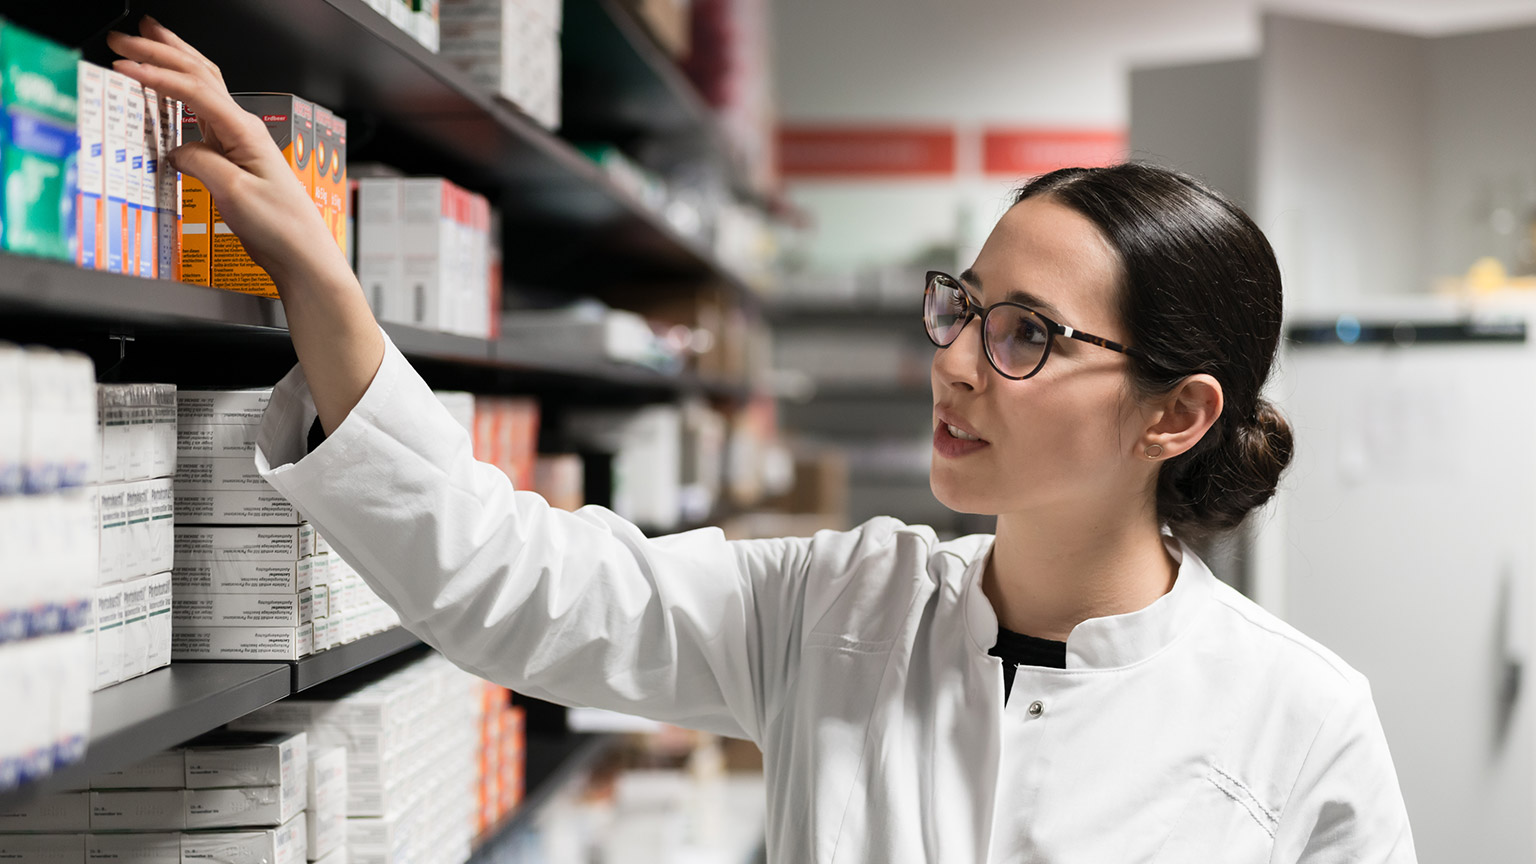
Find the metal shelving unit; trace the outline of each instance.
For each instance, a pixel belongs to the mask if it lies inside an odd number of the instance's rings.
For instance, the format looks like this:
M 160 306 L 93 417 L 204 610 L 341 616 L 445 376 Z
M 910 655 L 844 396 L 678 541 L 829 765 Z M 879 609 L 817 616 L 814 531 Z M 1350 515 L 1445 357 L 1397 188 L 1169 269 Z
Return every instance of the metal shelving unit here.
M 411 648 L 422 644 L 419 638 L 405 629 L 398 627 L 316 653 L 289 664 L 291 668 L 291 692 L 295 694 Z
M 177 0 L 147 0 L 134 6 L 155 15 L 216 61 L 231 89 L 295 92 L 333 109 L 349 120 L 349 160 L 385 162 L 408 172 L 444 175 L 491 198 L 503 215 L 508 272 L 529 283 L 559 288 L 599 278 L 708 278 L 750 298 L 750 288 L 722 267 L 705 245 L 681 233 L 611 181 L 569 143 L 479 87 L 454 65 L 426 50 L 362 0 L 223 0 L 212 13 Z
M 26 317 L 28 324 L 42 319 L 96 322 L 106 331 L 124 334 L 148 333 L 180 340 L 191 335 L 209 339 L 239 338 L 243 344 L 281 354 L 279 369 L 293 363 L 282 306 L 276 300 L 200 286 L 81 270 L 67 263 L 0 253 L 0 314 Z M 690 373 L 668 374 L 642 367 L 580 358 L 565 358 L 529 352 L 510 339 L 495 342 L 386 322 L 383 328 L 406 356 L 436 363 L 578 380 L 590 386 L 635 389 L 658 398 L 670 398 L 680 393 L 700 393 L 715 398 L 741 400 L 749 394 L 745 384 L 702 379 Z M 23 327 L 9 338 L 25 338 L 29 335 Z
M 84 787 L 89 778 L 101 772 L 122 768 L 154 752 L 171 747 L 289 695 L 291 674 L 288 664 L 280 663 L 177 663 L 95 693 L 92 698 L 92 729 L 84 759 L 36 783 L 0 797 L 0 806 L 13 805 L 45 792 Z
M 231 0 L 205 5 L 176 0 L 126 0 L 116 4 L 28 4 L 4 11 L 39 32 L 83 39 L 123 11 L 154 14 L 216 62 L 231 90 L 292 91 L 332 108 L 348 120 L 350 161 L 382 161 L 409 173 L 440 175 L 488 196 L 502 213 L 505 270 L 519 285 L 574 294 L 592 285 L 705 284 L 718 286 L 752 306 L 759 302 L 747 285 L 721 264 L 706 245 L 678 230 L 614 183 L 569 142 L 483 90 L 453 65 L 424 49 L 362 0 Z M 132 373 L 197 366 L 167 379 L 233 386 L 269 384 L 293 362 L 282 305 L 273 300 L 192 285 L 80 270 L 68 264 L 0 253 L 0 338 L 87 349 L 108 375 L 113 360 L 139 359 Z M 0 794 L 2 808 L 41 794 L 81 786 L 94 774 L 124 766 L 293 694 L 329 692 L 403 660 L 421 641 L 398 628 L 291 663 L 181 662 L 93 694 L 91 737 L 83 760 L 22 789 Z M 740 401 L 749 395 L 745 385 L 604 362 L 535 356 L 508 340 L 493 342 L 388 323 L 389 336 L 429 377 L 463 384 L 491 382 L 504 391 L 532 379 L 554 388 L 569 385 L 615 401 L 697 394 Z M 597 45 L 627 86 L 638 80 L 649 95 L 628 105 L 665 125 L 634 129 L 636 134 L 685 134 L 700 139 L 705 157 L 727 148 L 711 111 L 627 9 L 612 0 L 568 0 L 578 26 L 567 45 L 579 69 L 596 58 L 577 44 Z M 611 735 L 530 741 L 528 774 L 531 793 L 497 838 L 526 826 L 541 802 L 612 750 Z M 579 115 L 587 130 L 620 131 L 634 116 L 605 123 L 596 112 L 621 110 L 611 100 Z M 111 60 L 98 37 L 83 46 L 88 60 Z

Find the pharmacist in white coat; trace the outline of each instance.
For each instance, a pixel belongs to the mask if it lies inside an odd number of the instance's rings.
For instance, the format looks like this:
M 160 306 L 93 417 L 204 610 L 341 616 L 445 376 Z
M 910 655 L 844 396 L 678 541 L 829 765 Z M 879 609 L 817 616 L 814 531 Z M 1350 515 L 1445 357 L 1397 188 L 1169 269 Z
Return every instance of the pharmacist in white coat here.
M 935 345 L 932 489 L 951 508 L 998 515 L 997 534 L 939 543 L 930 529 L 886 519 L 812 537 L 730 543 L 714 528 L 652 540 L 602 507 L 562 513 L 472 457 L 469 439 L 374 323 L 354 278 L 261 126 L 230 102 L 215 67 L 161 26 L 146 20 L 140 37 L 113 36 L 123 72 L 191 104 L 209 134 L 173 160 L 208 185 L 228 221 L 278 282 L 301 364 L 280 383 L 260 431 L 258 464 L 267 479 L 305 511 L 413 631 L 464 666 L 519 691 L 565 703 L 598 706 L 750 739 L 764 749 L 770 859 L 783 862 L 1413 862 L 1413 844 L 1390 756 L 1365 680 L 1340 659 L 1217 581 L 1182 540 L 1232 527 L 1271 496 L 1292 449 L 1286 422 L 1259 396 L 1278 344 L 1280 277 L 1267 241 L 1242 211 L 1188 177 L 1142 166 L 1057 172 L 1027 184 L 966 274 L 930 274 L 923 313 Z M 317 415 L 329 438 L 306 455 L 305 434 Z

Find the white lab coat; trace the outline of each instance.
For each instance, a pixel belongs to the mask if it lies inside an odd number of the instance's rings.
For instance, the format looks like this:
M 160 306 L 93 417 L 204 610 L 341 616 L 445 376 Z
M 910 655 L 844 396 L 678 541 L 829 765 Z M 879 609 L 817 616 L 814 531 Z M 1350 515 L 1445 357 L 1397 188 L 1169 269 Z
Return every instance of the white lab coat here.
M 847 532 L 821 532 L 813 537 L 731 542 L 713 527 L 653 540 L 603 507 L 561 512 L 472 457 L 471 441 L 392 344 L 368 392 L 332 436 L 306 457 L 304 441 L 315 414 L 301 370 L 295 367 L 275 391 L 259 433 L 257 465 L 268 480 L 305 512 L 414 633 L 466 668 L 521 692 L 560 703 L 606 708 L 752 740 L 765 752 L 769 857 L 775 862 L 1308 862 L 1413 862 L 1415 855 L 1397 780 L 1366 681 L 1340 660 L 1223 584 L 1185 547 L 1172 591 L 1140 612 L 1085 621 L 1070 634 L 1066 670 L 1021 667 L 1005 708 L 1000 661 L 988 655 L 999 625 L 979 583 L 991 536 L 939 543 L 931 529 L 880 517 Z

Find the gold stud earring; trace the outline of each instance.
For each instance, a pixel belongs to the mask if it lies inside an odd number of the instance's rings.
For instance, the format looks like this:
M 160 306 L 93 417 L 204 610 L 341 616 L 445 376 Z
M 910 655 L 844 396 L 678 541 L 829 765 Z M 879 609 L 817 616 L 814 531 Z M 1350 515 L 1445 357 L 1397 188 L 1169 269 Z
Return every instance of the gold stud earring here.
M 1160 445 L 1155 443 L 1147 446 L 1144 450 L 1144 454 L 1147 458 L 1155 460 L 1161 456 L 1163 452 L 1163 447 Z

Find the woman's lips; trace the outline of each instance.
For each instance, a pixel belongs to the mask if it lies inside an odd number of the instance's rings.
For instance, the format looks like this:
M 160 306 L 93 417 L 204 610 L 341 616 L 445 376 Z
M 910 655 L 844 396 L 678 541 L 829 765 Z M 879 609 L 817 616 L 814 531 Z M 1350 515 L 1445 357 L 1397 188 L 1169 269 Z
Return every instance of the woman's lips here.
M 949 425 L 941 420 L 936 424 L 933 442 L 934 451 L 947 458 L 956 458 L 973 453 L 990 445 L 986 440 L 968 440 L 955 437 L 949 430 Z

